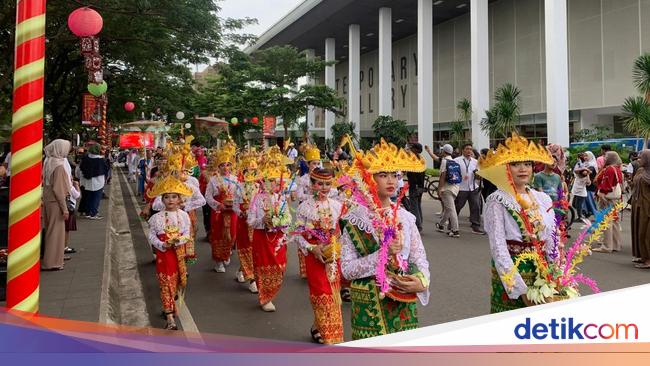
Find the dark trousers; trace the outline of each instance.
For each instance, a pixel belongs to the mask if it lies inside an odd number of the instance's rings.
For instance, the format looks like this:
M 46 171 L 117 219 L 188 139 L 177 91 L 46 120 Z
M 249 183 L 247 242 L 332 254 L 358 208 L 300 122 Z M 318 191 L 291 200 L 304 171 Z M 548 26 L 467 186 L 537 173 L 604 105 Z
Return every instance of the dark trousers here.
M 576 219 L 581 219 L 583 216 L 583 210 L 585 202 L 587 198 L 588 197 L 574 196 L 573 199 L 572 205 L 575 210 L 577 215 Z
M 78 203 L 77 211 L 81 214 L 86 214 L 88 211 L 87 206 L 88 197 L 88 193 L 82 185 L 80 188 L 81 197 L 79 202 Z
M 88 195 L 87 202 L 87 214 L 90 216 L 96 216 L 98 213 L 99 206 L 101 201 L 103 190 L 104 189 L 100 189 L 96 191 L 86 191 L 87 195 Z
M 458 215 L 467 202 L 469 202 L 470 216 L 470 220 L 472 228 L 476 229 L 480 229 L 481 225 L 481 218 L 480 214 L 481 208 L 481 189 L 477 189 L 473 191 L 460 191 L 458 195 L 455 200 L 456 211 Z
M 212 208 L 208 205 L 206 204 L 202 207 L 203 217 L 203 222 L 204 228 L 206 232 L 206 235 L 209 235 L 210 229 L 210 220 Z
M 422 210 L 421 205 L 422 195 L 413 194 L 413 195 L 409 194 L 410 208 L 410 212 L 415 216 L 416 220 L 416 225 L 419 230 L 422 230 Z

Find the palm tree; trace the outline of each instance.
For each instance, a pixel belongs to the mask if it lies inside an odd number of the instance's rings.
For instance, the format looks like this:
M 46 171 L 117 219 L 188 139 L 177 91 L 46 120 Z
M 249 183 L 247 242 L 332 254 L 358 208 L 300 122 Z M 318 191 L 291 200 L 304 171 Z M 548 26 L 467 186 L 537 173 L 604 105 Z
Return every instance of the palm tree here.
M 644 97 L 639 96 L 635 97 L 629 97 L 625 99 L 622 109 L 627 115 L 624 121 L 626 130 L 638 137 L 641 136 L 644 140 L 644 147 L 647 146 L 648 139 L 650 138 L 650 106 Z
M 500 127 L 502 137 L 507 138 L 513 132 L 517 132 L 516 124 L 518 123 L 521 110 L 520 104 L 521 100 L 520 96 L 521 90 L 515 86 L 509 83 L 507 83 L 495 91 L 495 103 L 494 107 Z
M 472 128 L 470 124 L 472 116 L 472 105 L 470 101 L 466 98 L 461 98 L 458 102 L 456 106 L 459 116 L 459 120 L 465 123 L 468 128 Z
M 520 99 L 521 90 L 512 84 L 506 83 L 495 91 L 495 100 L 494 104 L 490 109 L 486 111 L 486 119 L 481 122 L 481 129 L 489 135 L 492 139 L 501 137 L 502 138 L 508 138 L 513 132 L 517 132 L 516 124 L 518 123 L 521 110 L 521 97 Z
M 639 92 L 644 95 L 646 102 L 650 103 L 650 54 L 646 53 L 638 57 L 635 61 L 633 71 L 633 80 L 636 87 Z

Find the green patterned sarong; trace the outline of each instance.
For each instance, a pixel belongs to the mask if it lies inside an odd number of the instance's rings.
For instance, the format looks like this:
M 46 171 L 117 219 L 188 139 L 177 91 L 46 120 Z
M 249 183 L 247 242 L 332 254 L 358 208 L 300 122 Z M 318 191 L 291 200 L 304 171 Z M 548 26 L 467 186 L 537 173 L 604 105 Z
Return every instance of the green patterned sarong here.
M 373 276 L 361 279 L 353 280 L 351 284 L 351 304 L 352 314 L 351 318 L 352 332 L 352 339 L 354 340 L 372 337 L 407 330 L 416 329 L 418 324 L 417 317 L 417 306 L 415 302 L 402 302 L 391 299 L 387 296 L 380 300 L 380 290 Z M 341 221 L 342 230 L 347 231 L 356 249 L 360 256 L 366 256 L 379 250 L 379 246 L 372 235 L 361 230 L 346 221 Z M 410 265 L 409 273 L 416 275 L 417 267 Z
M 526 307 L 525 303 L 519 298 L 513 300 L 509 298 L 499 275 L 492 260 L 491 267 L 492 273 L 491 280 L 492 284 L 491 301 L 491 313 L 497 313 L 516 309 Z M 536 268 L 535 264 L 528 261 L 523 261 L 518 267 L 519 273 L 527 286 L 532 286 L 536 277 Z M 516 256 L 512 256 L 513 262 L 516 260 Z

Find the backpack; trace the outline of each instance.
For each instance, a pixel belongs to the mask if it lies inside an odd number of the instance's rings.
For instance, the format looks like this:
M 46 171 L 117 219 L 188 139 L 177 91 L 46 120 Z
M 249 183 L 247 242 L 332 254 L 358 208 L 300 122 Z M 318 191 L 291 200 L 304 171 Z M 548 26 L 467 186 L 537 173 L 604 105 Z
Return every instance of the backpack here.
M 460 184 L 462 181 L 462 176 L 460 164 L 454 160 L 448 159 L 446 162 L 446 182 L 449 184 Z

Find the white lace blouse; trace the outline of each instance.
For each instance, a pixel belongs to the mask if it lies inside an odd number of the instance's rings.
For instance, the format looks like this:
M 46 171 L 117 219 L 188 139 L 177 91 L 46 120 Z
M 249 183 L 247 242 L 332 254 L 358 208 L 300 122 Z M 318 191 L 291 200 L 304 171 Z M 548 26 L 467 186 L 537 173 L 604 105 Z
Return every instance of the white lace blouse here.
M 233 197 L 233 209 L 239 216 L 239 205 L 241 198 L 241 187 L 236 177 L 231 175 L 226 178 L 218 176 L 213 176 L 207 185 L 206 189 L 205 198 L 208 205 L 214 210 L 218 212 L 223 209 L 222 203 L 215 200 L 214 197 L 220 194 L 222 189 L 227 189 Z
M 277 193 L 271 194 L 264 192 L 258 192 L 252 199 L 249 207 L 247 221 L 250 228 L 257 229 L 265 229 L 264 220 L 265 214 L 264 207 L 278 207 L 278 209 L 284 205 L 284 213 L 288 214 L 290 209 L 289 204 L 286 199 L 286 195 L 282 195 Z
M 520 211 L 521 207 L 512 195 L 501 190 L 499 190 L 487 197 L 483 217 L 484 228 L 488 235 L 491 253 L 497 272 L 501 275 L 508 273 L 512 270 L 514 263 L 507 247 L 506 240 L 522 241 L 522 235 L 519 227 L 506 208 L 510 208 L 516 211 Z M 551 198 L 546 194 L 532 189 L 528 191 L 539 205 L 539 212 L 543 220 L 545 228 L 540 234 L 540 239 L 545 242 L 545 249 L 550 249 L 553 244 L 552 233 L 555 229 L 555 220 Z M 514 285 L 510 291 L 507 285 L 503 284 L 510 299 L 516 299 L 527 292 L 527 287 L 520 274 L 516 273 L 514 277 Z
M 188 182 L 185 182 L 185 185 L 192 190 L 192 197 L 185 198 L 183 210 L 187 212 L 200 208 L 206 204 L 206 200 L 201 193 L 199 187 L 192 184 Z M 152 204 L 152 209 L 157 211 L 161 211 L 165 209 L 164 203 L 162 201 L 162 196 L 157 196 L 154 200 Z
M 312 198 L 306 200 L 299 205 L 296 211 L 296 224 L 300 226 L 319 221 L 321 219 L 318 214 L 318 209 L 321 207 L 329 207 L 332 226 L 333 224 L 335 227 L 340 218 L 343 205 L 342 203 L 331 198 L 328 198 L 327 201 L 318 202 Z M 301 235 L 295 235 L 292 239 L 294 240 L 305 256 L 308 253 L 309 242 Z
M 165 228 L 167 224 L 179 227 L 181 236 L 188 238 L 190 235 L 190 227 L 191 227 L 189 215 L 184 211 L 179 209 L 175 211 L 162 211 L 155 214 L 148 220 L 149 228 L 148 239 L 149 243 L 157 249 L 164 252 L 166 249 L 163 242 L 158 239 L 158 235 L 165 233 Z M 181 241 L 176 245 L 178 246 L 186 244 L 186 239 Z
M 429 264 L 420 234 L 415 223 L 415 217 L 401 206 L 397 212 L 399 222 L 402 224 L 402 230 L 404 237 L 404 245 L 400 255 L 410 263 L 415 265 L 418 269 L 426 278 L 428 283 L 430 280 Z M 376 276 L 376 268 L 379 252 L 375 252 L 365 257 L 361 257 L 354 246 L 347 231 L 343 230 L 341 238 L 341 268 L 343 276 L 347 279 L 352 280 Z M 341 218 L 347 221 L 361 230 L 374 235 L 377 241 L 368 210 L 361 206 L 355 206 Z M 422 305 L 427 305 L 429 300 L 430 293 L 428 288 L 417 295 Z

